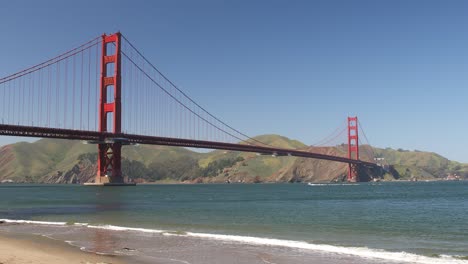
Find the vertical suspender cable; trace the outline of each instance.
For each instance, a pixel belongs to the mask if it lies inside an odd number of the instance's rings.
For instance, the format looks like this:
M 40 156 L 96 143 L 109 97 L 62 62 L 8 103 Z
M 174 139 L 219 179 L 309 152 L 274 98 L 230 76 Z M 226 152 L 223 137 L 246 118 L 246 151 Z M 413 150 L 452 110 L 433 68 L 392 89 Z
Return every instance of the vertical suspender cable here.
M 65 73 L 64 78 L 65 76 L 64 85 L 64 99 L 63 108 L 64 106 L 63 113 L 63 128 L 66 128 L 67 107 L 68 91 L 68 57 L 65 61 Z
M 73 80 L 72 87 L 72 107 L 71 111 L 72 117 L 72 124 L 71 128 L 74 129 L 75 129 L 75 115 L 76 111 L 75 106 L 75 102 L 76 84 L 76 75 L 75 77 L 76 71 L 76 58 L 77 57 L 73 56 L 73 63 L 72 72 L 73 70 L 72 77 L 72 82 Z
M 83 76 L 84 68 L 84 51 L 81 55 L 81 66 L 80 83 L 80 122 L 79 129 L 82 130 L 83 128 L 83 118 L 82 120 L 83 112 L 83 84 L 84 74 Z

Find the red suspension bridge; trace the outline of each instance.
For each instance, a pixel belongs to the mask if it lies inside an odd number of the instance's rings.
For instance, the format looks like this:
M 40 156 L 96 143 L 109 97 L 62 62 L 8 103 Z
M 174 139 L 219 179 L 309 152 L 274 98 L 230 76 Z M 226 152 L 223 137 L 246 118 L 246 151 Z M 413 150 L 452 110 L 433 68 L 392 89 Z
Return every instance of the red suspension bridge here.
M 0 79 L 1 104 L 0 109 L 0 135 L 84 140 L 98 145 L 98 168 L 95 184 L 123 184 L 121 168 L 121 150 L 123 145 L 134 144 L 148 144 L 252 152 L 276 156 L 292 156 L 341 162 L 349 164 L 347 181 L 359 181 L 359 175 L 362 168 L 377 168 L 375 162 L 360 160 L 359 137 L 360 126 L 357 117 L 349 117 L 345 128 L 340 128 L 316 144 L 320 146 L 330 145 L 338 138 L 347 132 L 347 152 L 342 156 L 316 153 L 302 149 L 288 149 L 272 146 L 250 137 L 219 119 L 198 104 L 172 82 L 138 51 L 133 44 L 120 33 L 98 37 L 49 60 Z M 368 157 L 374 157 L 371 152 Z

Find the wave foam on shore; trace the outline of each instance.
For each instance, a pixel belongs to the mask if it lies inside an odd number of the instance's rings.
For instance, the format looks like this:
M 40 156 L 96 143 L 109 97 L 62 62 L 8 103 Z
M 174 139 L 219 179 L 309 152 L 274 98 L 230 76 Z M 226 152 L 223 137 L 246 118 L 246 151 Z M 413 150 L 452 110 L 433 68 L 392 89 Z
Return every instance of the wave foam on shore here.
M 372 249 L 364 247 L 348 247 L 320 244 L 315 244 L 302 241 L 287 240 L 281 239 L 244 236 L 188 232 L 176 232 L 168 230 L 163 230 L 143 228 L 127 227 L 111 225 L 93 225 L 86 223 L 51 222 L 45 221 L 18 220 L 6 219 L 0 219 L 1 222 L 7 223 L 64 226 L 69 225 L 97 229 L 109 230 L 119 232 L 157 233 L 166 236 L 190 237 L 194 238 L 215 240 L 262 246 L 283 247 L 295 249 L 317 251 L 327 253 L 347 255 L 359 257 L 367 259 L 378 259 L 390 261 L 424 264 L 468 264 L 467 260 L 458 259 L 454 256 L 442 255 L 438 257 L 431 257 L 405 252 L 392 252 L 379 249 Z

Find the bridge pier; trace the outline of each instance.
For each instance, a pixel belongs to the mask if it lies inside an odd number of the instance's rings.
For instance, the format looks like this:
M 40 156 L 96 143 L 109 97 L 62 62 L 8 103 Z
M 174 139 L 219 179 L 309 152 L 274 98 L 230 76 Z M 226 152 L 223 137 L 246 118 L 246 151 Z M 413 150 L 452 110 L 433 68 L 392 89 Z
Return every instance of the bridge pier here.
M 102 35 L 102 48 L 100 86 L 99 113 L 99 132 L 106 132 L 111 131 L 115 134 L 121 134 L 121 34 L 119 32 L 111 35 Z M 104 138 L 98 145 L 98 157 L 97 161 L 98 169 L 94 185 L 125 185 L 121 169 L 121 154 L 122 142 L 118 141 L 110 142 L 106 142 Z M 115 54 L 108 54 L 108 44 L 112 42 L 115 46 Z M 108 90 L 113 88 L 113 101 L 108 101 Z M 108 128 L 108 116 L 112 114 L 112 127 Z M 114 73 L 108 72 L 108 64 L 113 64 Z
M 350 163 L 348 165 L 348 174 L 347 181 L 350 182 L 358 182 L 360 181 L 360 177 L 359 176 L 361 171 L 358 164 L 354 164 Z
M 95 182 L 98 183 L 122 183 L 124 182 L 121 171 L 121 149 L 122 145 L 119 141 L 114 143 L 106 143 L 98 145 L 98 157 L 105 157 L 98 159 L 98 170 Z

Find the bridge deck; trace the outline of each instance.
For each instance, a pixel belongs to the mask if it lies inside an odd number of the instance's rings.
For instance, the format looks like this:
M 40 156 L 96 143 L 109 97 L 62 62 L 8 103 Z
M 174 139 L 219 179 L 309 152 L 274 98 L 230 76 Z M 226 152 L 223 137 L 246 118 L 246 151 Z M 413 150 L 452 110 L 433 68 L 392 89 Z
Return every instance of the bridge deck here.
M 118 134 L 106 132 L 88 131 L 65 129 L 50 128 L 27 126 L 8 125 L 0 124 L 0 135 L 11 136 L 50 138 L 75 140 L 96 141 L 96 142 L 115 139 L 119 140 L 124 139 L 128 143 L 172 146 L 198 148 L 214 149 L 247 152 L 251 152 L 270 155 L 285 156 L 290 156 L 320 159 L 346 163 L 357 164 L 372 167 L 378 166 L 375 163 L 335 156 L 309 152 L 305 151 L 272 147 L 243 144 L 238 144 L 217 142 L 174 138 L 138 135 L 121 133 Z

